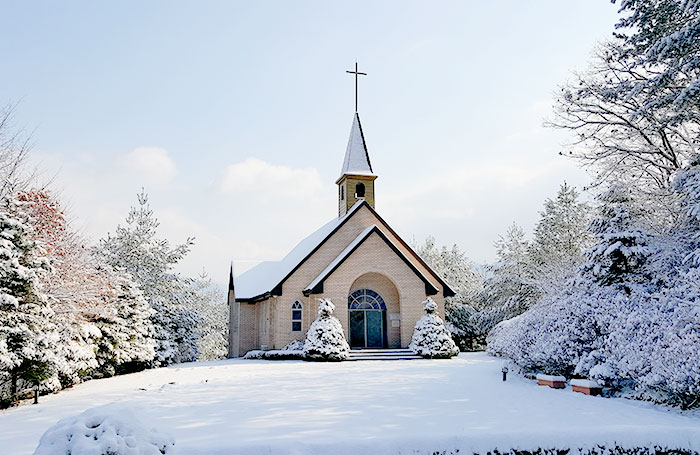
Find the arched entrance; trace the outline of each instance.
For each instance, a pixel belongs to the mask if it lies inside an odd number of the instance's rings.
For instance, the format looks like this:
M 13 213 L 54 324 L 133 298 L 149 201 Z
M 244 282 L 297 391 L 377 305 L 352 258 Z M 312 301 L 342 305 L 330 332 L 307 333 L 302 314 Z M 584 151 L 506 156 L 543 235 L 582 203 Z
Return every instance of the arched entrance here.
M 355 349 L 364 348 L 382 348 L 387 347 L 387 338 L 386 305 L 381 295 L 374 290 L 363 288 L 355 291 L 351 293 L 348 299 L 348 305 L 350 328 L 350 346 Z

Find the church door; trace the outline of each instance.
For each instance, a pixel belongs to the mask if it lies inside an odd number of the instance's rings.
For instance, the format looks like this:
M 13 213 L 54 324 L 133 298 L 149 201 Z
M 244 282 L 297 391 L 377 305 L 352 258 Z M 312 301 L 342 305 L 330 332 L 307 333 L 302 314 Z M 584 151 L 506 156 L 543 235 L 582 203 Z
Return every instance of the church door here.
M 383 348 L 387 346 L 386 327 L 386 306 L 381 296 L 373 290 L 367 289 L 361 289 L 352 293 L 349 297 L 349 301 L 348 305 L 350 325 L 350 344 L 351 348 Z

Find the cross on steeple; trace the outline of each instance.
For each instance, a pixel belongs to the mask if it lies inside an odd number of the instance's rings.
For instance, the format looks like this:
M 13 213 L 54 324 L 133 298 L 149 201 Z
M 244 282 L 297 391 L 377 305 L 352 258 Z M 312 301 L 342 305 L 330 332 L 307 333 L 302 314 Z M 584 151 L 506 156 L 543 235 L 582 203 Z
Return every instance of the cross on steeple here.
M 367 75 L 367 73 L 359 72 L 358 69 L 358 65 L 356 61 L 355 66 L 355 71 L 346 71 L 346 73 L 353 74 L 355 75 L 355 112 L 359 111 L 358 110 L 358 76 L 361 75 Z

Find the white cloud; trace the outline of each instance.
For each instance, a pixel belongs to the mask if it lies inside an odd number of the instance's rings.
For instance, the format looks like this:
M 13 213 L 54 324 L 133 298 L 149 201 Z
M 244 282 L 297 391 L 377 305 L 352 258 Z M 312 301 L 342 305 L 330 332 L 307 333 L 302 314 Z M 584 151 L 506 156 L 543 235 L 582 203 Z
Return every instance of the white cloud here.
M 273 165 L 256 158 L 249 158 L 245 161 L 229 165 L 226 169 L 220 186 L 221 192 L 229 194 L 251 194 L 263 199 L 271 196 L 278 197 L 283 196 L 292 197 L 307 196 L 313 194 L 323 186 L 318 171 L 313 167 L 301 168 L 295 168 L 279 165 Z
M 142 180 L 142 184 L 150 186 L 160 187 L 165 186 L 171 182 L 177 173 L 175 164 L 168 154 L 167 150 L 159 147 L 137 147 L 126 156 L 126 165 L 131 171 L 135 171 Z

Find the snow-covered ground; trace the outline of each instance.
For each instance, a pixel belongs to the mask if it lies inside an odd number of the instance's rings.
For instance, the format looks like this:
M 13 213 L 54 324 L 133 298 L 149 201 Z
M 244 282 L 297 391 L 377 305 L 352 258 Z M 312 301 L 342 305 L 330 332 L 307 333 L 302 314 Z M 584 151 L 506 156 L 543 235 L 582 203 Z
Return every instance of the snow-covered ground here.
M 0 413 L 0 454 L 31 454 L 45 430 L 63 417 L 83 412 L 87 408 L 117 402 L 132 409 L 141 420 L 173 434 L 183 454 L 307 454 L 408 453 L 460 449 L 460 453 L 498 448 L 584 447 L 596 444 L 631 446 L 662 446 L 700 450 L 700 417 L 622 399 L 607 399 L 536 386 L 535 382 L 511 375 L 505 383 L 501 381 L 501 360 L 478 352 L 446 360 L 368 361 L 333 363 L 310 363 L 299 361 L 234 360 L 186 364 L 108 379 L 92 381 L 43 399 L 39 405 L 27 405 Z

